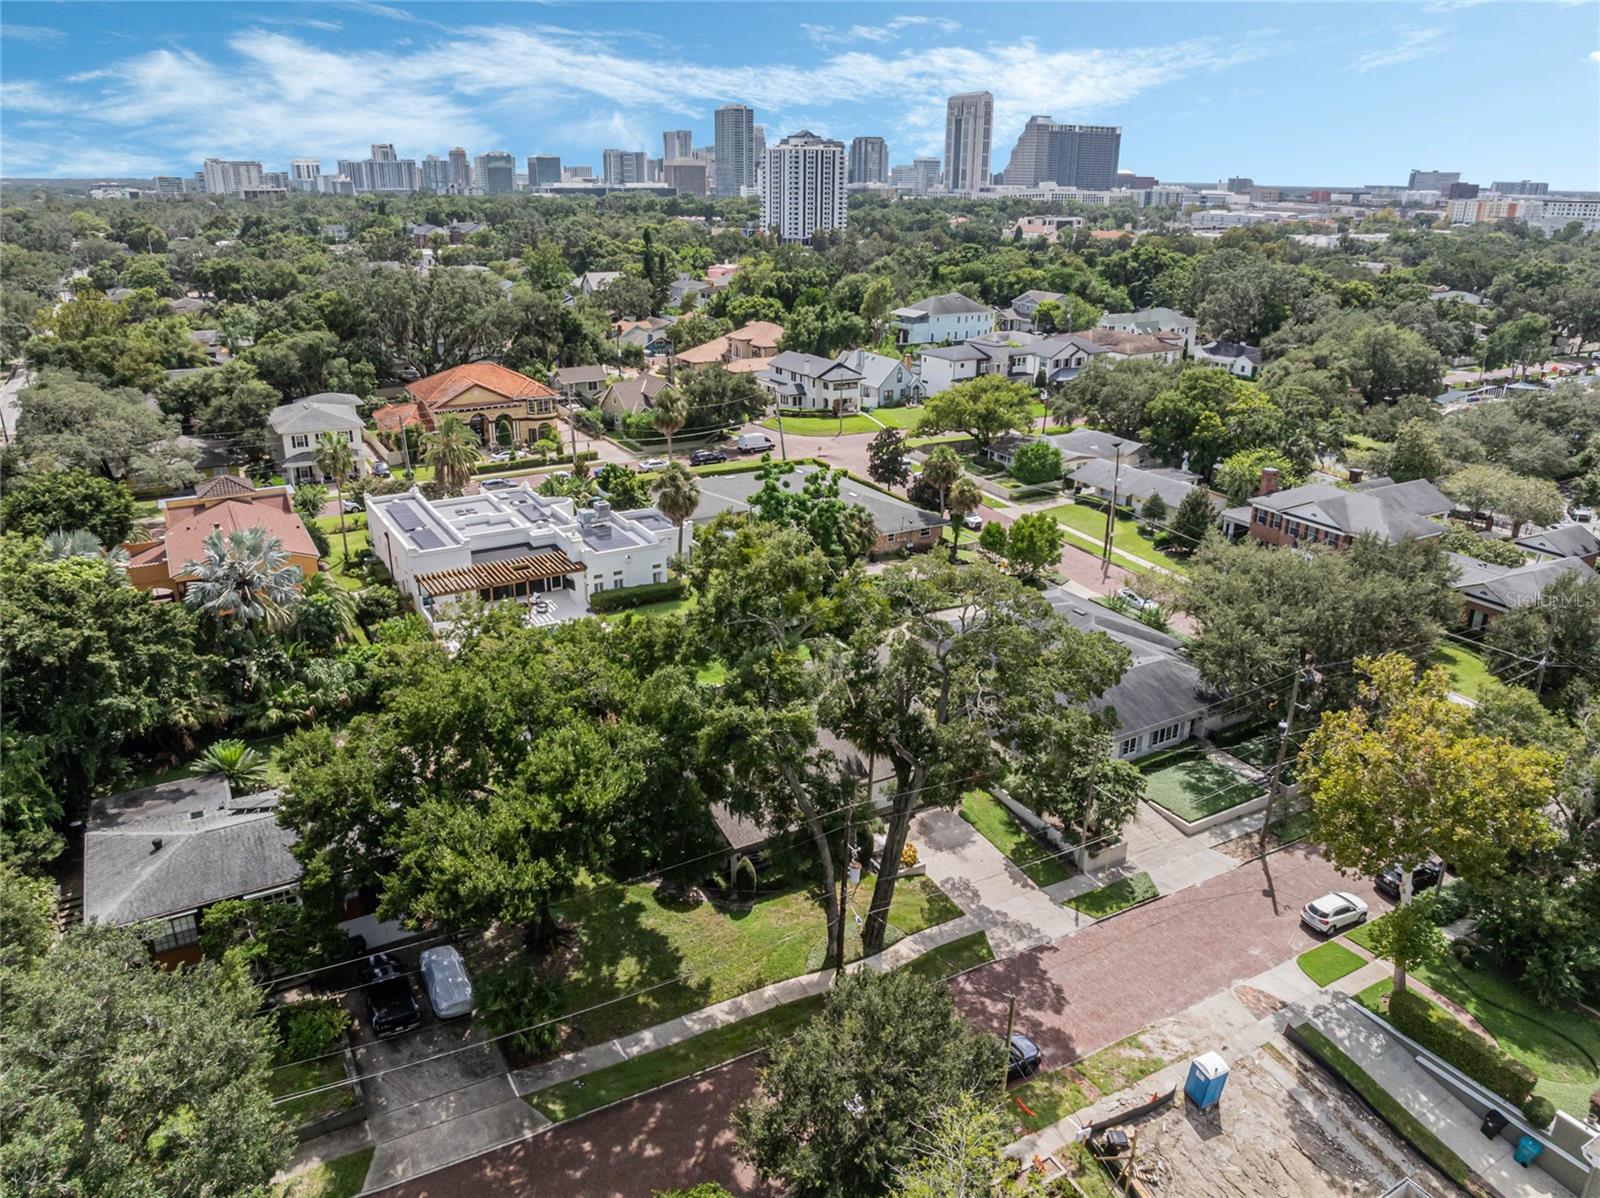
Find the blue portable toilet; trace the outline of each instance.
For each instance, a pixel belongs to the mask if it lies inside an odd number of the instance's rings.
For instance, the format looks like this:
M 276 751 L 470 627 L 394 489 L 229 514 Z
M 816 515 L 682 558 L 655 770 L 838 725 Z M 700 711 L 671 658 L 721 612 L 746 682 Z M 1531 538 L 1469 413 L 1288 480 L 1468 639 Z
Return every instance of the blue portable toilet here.
M 1519 1165 L 1526 1167 L 1538 1157 L 1543 1152 L 1543 1146 L 1541 1142 L 1529 1135 L 1524 1134 L 1519 1139 L 1514 1152 L 1514 1159 Z
M 1192 1059 L 1184 1091 L 1187 1100 L 1201 1109 L 1208 1109 L 1217 1104 L 1222 1095 L 1228 1074 L 1229 1068 L 1225 1060 L 1216 1052 L 1209 1052 Z

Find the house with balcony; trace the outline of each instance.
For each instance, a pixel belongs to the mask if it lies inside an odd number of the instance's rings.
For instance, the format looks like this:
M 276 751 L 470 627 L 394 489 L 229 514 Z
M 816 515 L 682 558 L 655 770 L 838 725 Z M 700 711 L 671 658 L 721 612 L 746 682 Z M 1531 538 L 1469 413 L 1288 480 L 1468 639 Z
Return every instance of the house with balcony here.
M 368 497 L 367 516 L 372 551 L 387 567 L 396 585 L 434 627 L 449 623 L 454 608 L 465 597 L 474 596 L 486 602 L 515 601 L 527 606 L 529 624 L 554 624 L 588 615 L 590 596 L 600 592 L 666 581 L 668 561 L 677 548 L 678 528 L 654 507 L 615 512 L 604 499 L 578 510 L 571 499 L 540 496 L 526 484 L 503 490 L 430 501 L 416 488 L 402 494 Z M 685 528 L 685 551 L 691 541 Z
M 778 408 L 833 413 L 852 414 L 860 411 L 862 375 L 843 361 L 786 350 L 769 360 L 766 370 L 755 376 Z
M 892 311 L 897 343 L 902 346 L 956 344 L 993 332 L 997 317 L 992 307 L 953 292 L 930 297 Z
M 868 410 L 882 406 L 898 406 L 921 399 L 924 395 L 921 379 L 902 360 L 862 349 L 841 351 L 835 359 L 861 375 L 860 398 L 860 409 Z
M 719 364 L 732 373 L 757 373 L 766 370 L 768 360 L 776 356 L 783 333 L 783 327 L 771 321 L 752 321 L 738 329 L 699 345 L 682 350 L 674 355 L 674 363 L 680 367 L 696 367 Z
M 372 459 L 363 442 L 364 422 L 358 413 L 361 400 L 351 393 L 321 393 L 281 405 L 270 413 L 267 420 L 269 448 L 280 473 L 291 485 L 328 482 L 317 464 L 316 453 L 321 437 L 329 433 L 350 445 L 355 465 L 355 477 L 369 473 Z
M 1058 385 L 1074 378 L 1091 359 L 1112 353 L 1108 348 L 1082 334 L 1063 334 L 1038 339 L 1024 345 L 1011 357 L 1010 376 L 1032 384 L 1043 371 L 1048 385 Z
M 1041 303 L 1050 302 L 1063 306 L 1068 298 L 1065 294 L 1036 289 L 1030 289 L 1017 296 L 1008 307 L 999 310 L 997 314 L 998 326 L 1002 331 L 1037 331 L 1036 312 Z
M 1196 319 L 1180 311 L 1164 307 L 1156 307 L 1125 313 L 1106 313 L 1101 316 L 1097 328 L 1149 336 L 1164 334 L 1174 334 L 1179 336 L 1186 350 L 1193 350 L 1197 324 Z

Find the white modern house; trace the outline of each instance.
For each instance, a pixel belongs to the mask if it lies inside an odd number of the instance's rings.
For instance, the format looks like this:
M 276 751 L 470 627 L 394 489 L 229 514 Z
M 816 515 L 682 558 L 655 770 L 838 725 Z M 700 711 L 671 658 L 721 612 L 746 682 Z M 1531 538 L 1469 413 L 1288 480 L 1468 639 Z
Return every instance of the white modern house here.
M 530 606 L 529 623 L 554 624 L 589 614 L 589 597 L 597 592 L 666 581 L 668 560 L 677 552 L 679 528 L 653 507 L 617 513 L 603 499 L 589 509 L 575 509 L 572 499 L 543 497 L 524 484 L 495 492 L 430 501 L 416 488 L 404 494 L 368 497 L 367 512 L 372 550 L 385 564 L 399 589 L 413 597 L 417 610 L 436 626 L 462 597 L 475 595 L 486 601 L 512 599 Z M 687 523 L 682 531 L 685 553 L 692 542 L 692 530 Z
M 923 392 L 929 396 L 939 394 L 957 384 L 987 374 L 1001 373 L 1003 358 L 992 351 L 993 347 L 987 347 L 971 342 L 963 342 L 955 345 L 930 347 L 920 352 L 918 362 Z
M 344 393 L 320 393 L 278 407 L 270 413 L 267 420 L 269 448 L 285 480 L 293 485 L 326 481 L 316 464 L 316 450 L 319 439 L 326 432 L 350 443 L 358 475 L 365 474 L 371 465 L 362 438 L 364 423 L 357 410 L 361 402 L 356 395 Z
M 926 345 L 955 344 L 989 333 L 995 328 L 996 314 L 992 308 L 956 292 L 932 296 L 892 312 L 895 322 L 898 345 Z
M 1125 333 L 1152 336 L 1164 333 L 1182 335 L 1186 350 L 1193 351 L 1197 324 L 1196 319 L 1172 308 L 1156 307 L 1128 313 L 1106 313 L 1101 316 L 1097 327 Z
M 861 374 L 843 361 L 791 351 L 784 351 L 771 358 L 765 370 L 755 377 L 779 407 L 847 414 L 858 412 L 861 405 Z
M 1091 358 L 1113 351 L 1081 335 L 1065 334 L 1039 340 L 1026 344 L 1013 356 L 1011 374 L 1031 383 L 1042 370 L 1050 384 L 1057 384 L 1073 379 Z
M 894 406 L 920 399 L 924 393 L 918 376 L 899 359 L 860 349 L 842 351 L 835 359 L 861 376 L 860 395 L 860 407 L 864 410 L 886 405 Z
M 1191 352 L 1193 359 L 1200 363 L 1221 366 L 1235 376 L 1248 379 L 1254 377 L 1261 365 L 1261 352 L 1258 348 L 1242 343 L 1217 340 L 1193 346 Z

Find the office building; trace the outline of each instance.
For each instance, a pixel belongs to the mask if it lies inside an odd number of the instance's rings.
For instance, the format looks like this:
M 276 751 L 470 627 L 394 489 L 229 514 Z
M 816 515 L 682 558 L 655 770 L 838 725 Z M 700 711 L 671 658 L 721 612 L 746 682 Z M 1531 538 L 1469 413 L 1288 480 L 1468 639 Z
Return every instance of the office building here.
M 429 154 L 420 165 L 420 186 L 423 191 L 444 194 L 450 192 L 450 162 L 434 154 Z
M 715 193 L 720 196 L 738 196 L 744 189 L 755 185 L 754 128 L 753 109 L 744 105 L 732 104 L 717 108 L 714 119 L 716 159 L 715 174 Z
M 882 184 L 889 182 L 889 163 L 886 141 L 882 137 L 864 136 L 852 138 L 849 154 L 848 182 L 854 184 Z
M 941 175 L 939 158 L 917 158 L 910 164 L 895 165 L 891 170 L 889 181 L 891 186 L 920 193 L 932 192 L 939 186 Z
M 1492 184 L 1491 190 L 1498 195 L 1548 195 L 1550 185 L 1546 182 L 1538 182 L 1524 179 L 1516 181 L 1497 181 Z
M 1226 183 L 1226 190 L 1235 194 L 1250 194 L 1254 187 L 1254 179 L 1247 177 L 1230 177 Z
M 663 161 L 691 158 L 693 152 L 693 136 L 690 130 L 663 131 Z
M 1026 124 L 1002 176 L 1005 186 L 1036 187 L 1049 181 L 1065 188 L 1110 190 L 1117 182 L 1121 127 L 1065 124 L 1054 122 L 1049 116 L 1033 116 Z
M 530 188 L 535 189 L 551 186 L 560 182 L 562 178 L 561 157 L 553 155 L 536 155 L 528 157 L 528 184 Z
M 647 182 L 646 156 L 643 151 L 630 151 L 613 148 L 603 149 L 603 180 L 608 185 L 615 185 Z
M 262 187 L 268 190 L 279 190 L 288 191 L 290 184 L 290 176 L 288 172 L 276 171 L 264 171 L 262 175 Z
M 947 103 L 944 163 L 945 169 L 944 184 L 947 191 L 970 192 L 990 183 L 990 156 L 993 114 L 993 95 L 985 91 L 951 96 Z
M 843 142 L 821 138 L 807 130 L 790 135 L 766 152 L 762 197 L 764 226 L 775 231 L 783 242 L 809 242 L 819 229 L 844 229 L 846 221 L 845 189 L 846 165 Z
M 687 158 L 665 161 L 662 168 L 663 182 L 672 187 L 680 194 L 707 196 L 712 182 L 710 170 L 707 163 L 698 159 Z
M 662 182 L 664 158 L 646 158 L 645 163 L 645 182 L 657 183 Z
M 476 158 L 477 187 L 486 195 L 509 194 L 515 191 L 515 160 L 513 155 L 506 151 L 491 151 Z
M 317 180 L 317 191 L 322 194 L 351 195 L 355 193 L 353 182 L 347 175 L 341 174 L 333 175 L 320 175 Z
M 415 160 L 384 157 L 375 157 L 367 160 L 338 160 L 338 172 L 349 179 L 356 193 L 390 192 L 415 192 L 420 187 L 420 173 Z M 374 150 L 389 150 L 388 146 L 373 146 Z
M 204 191 L 208 194 L 242 195 L 246 190 L 256 190 L 263 186 L 262 169 L 259 161 L 208 159 L 203 164 Z
M 1466 199 L 1474 199 L 1478 197 L 1480 190 L 1479 185 L 1465 182 L 1458 182 L 1450 185 L 1444 197 L 1449 200 Z
M 317 181 L 321 173 L 320 159 L 297 158 L 290 161 L 289 184 L 293 189 L 313 192 L 318 190 Z
M 562 180 L 579 180 L 594 179 L 594 174 L 592 166 L 586 165 L 562 166 Z
M 1442 194 L 1447 192 L 1450 186 L 1460 181 L 1460 172 L 1427 171 L 1412 169 L 1407 186 L 1408 190 L 1435 190 Z
M 464 148 L 457 146 L 448 153 L 449 170 L 448 175 L 449 183 L 448 190 L 453 194 L 466 194 L 471 190 L 472 178 L 467 153 Z
M 391 143 L 375 143 L 370 146 L 372 160 L 380 162 L 398 162 L 395 146 Z
M 162 196 L 169 196 L 182 195 L 186 191 L 185 180 L 179 176 L 157 176 L 152 179 L 155 194 Z

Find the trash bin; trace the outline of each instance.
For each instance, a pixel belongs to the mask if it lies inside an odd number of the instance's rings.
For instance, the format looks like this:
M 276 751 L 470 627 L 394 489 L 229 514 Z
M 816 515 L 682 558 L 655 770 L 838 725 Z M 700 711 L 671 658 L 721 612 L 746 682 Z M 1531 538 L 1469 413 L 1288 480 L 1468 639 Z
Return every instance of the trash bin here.
M 1507 1118 L 1499 1111 L 1491 1108 L 1486 1113 L 1480 1126 L 1481 1131 L 1485 1138 L 1492 1139 L 1500 1135 L 1508 1124 Z
M 1542 1143 L 1530 1135 L 1523 1135 L 1519 1139 L 1514 1152 L 1514 1158 L 1516 1162 L 1525 1168 L 1540 1155 L 1543 1150 Z

